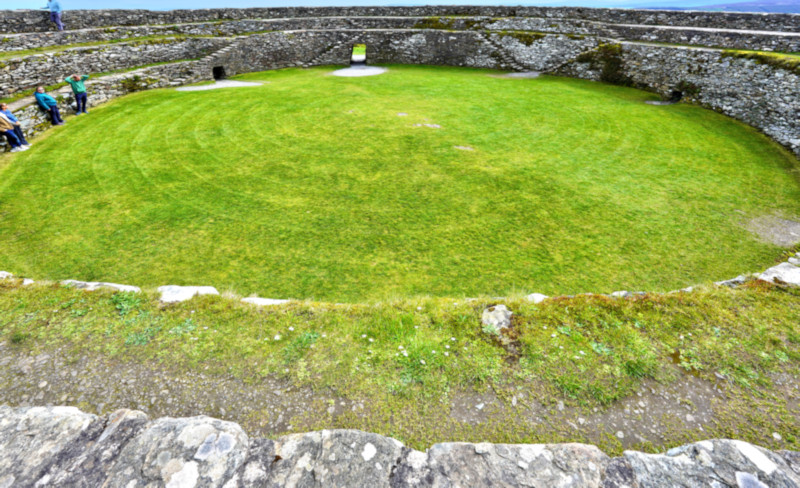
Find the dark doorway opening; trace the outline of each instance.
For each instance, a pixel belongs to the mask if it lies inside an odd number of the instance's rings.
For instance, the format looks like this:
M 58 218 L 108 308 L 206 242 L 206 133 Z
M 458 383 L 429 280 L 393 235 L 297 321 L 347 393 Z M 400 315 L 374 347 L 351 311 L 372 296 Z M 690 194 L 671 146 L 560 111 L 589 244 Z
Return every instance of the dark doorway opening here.
M 669 100 L 671 102 L 677 103 L 678 102 L 682 99 L 683 95 L 683 93 L 682 92 L 677 90 L 673 90 L 670 95 Z
M 218 67 L 213 67 L 212 72 L 214 80 L 221 80 L 226 78 L 225 68 L 222 66 L 216 66 Z
M 351 58 L 350 66 L 366 66 L 366 44 L 355 44 L 352 51 Z

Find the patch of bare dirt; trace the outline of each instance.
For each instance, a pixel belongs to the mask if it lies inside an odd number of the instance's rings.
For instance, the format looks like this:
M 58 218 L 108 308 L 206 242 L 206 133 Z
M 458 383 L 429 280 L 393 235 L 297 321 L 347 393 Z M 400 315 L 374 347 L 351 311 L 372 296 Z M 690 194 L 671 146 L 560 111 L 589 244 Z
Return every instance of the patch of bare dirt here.
M 773 215 L 769 215 L 755 218 L 746 223 L 746 228 L 751 232 L 757 235 L 760 240 L 783 247 L 789 248 L 800 242 L 800 222 L 786 219 Z

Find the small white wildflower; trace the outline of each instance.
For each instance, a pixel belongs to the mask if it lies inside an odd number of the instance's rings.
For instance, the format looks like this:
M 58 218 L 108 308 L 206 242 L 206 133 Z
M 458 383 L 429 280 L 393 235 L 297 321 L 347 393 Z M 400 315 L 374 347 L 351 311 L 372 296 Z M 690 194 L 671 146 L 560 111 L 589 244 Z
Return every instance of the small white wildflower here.
M 294 327 L 292 326 L 291 326 L 287 329 L 290 331 L 294 331 Z
M 399 346 L 398 347 L 399 350 L 403 350 L 405 348 L 401 345 Z
M 556 336 L 556 334 L 554 333 L 550 335 L 552 336 L 550 337 L 555 338 Z
M 681 334 L 679 338 L 682 340 L 684 339 L 684 336 L 682 335 Z
M 326 332 L 325 334 L 324 332 L 321 336 L 322 338 L 326 338 L 327 336 Z
M 399 353 L 394 354 L 398 357 L 399 357 Z
M 563 346 L 559 346 L 559 349 L 563 350 Z
M 368 339 L 370 343 L 373 343 L 374 341 L 374 339 L 372 338 L 370 338 Z
M 451 347 L 449 345 L 445 345 L 445 348 L 448 349 Z
M 432 350 L 432 354 L 436 354 L 436 351 L 434 350 Z
M 419 326 L 416 326 L 413 328 L 418 329 L 419 329 Z
M 206 326 L 202 328 L 205 330 L 208 330 L 208 327 Z
M 582 350 L 580 350 L 579 353 L 581 355 L 585 355 L 585 352 Z
M 451 337 L 450 341 L 451 340 L 452 341 L 456 341 L 456 338 L 455 337 Z
M 422 309 L 422 307 L 418 306 L 417 309 L 419 311 L 423 310 Z
M 360 337 L 365 338 L 367 337 L 366 334 L 361 334 L 363 335 Z
M 281 337 L 279 334 L 274 336 L 274 340 L 277 341 L 281 339 Z
M 425 365 L 426 363 L 425 361 L 421 359 L 420 362 L 421 364 Z
M 371 354 L 374 352 L 370 349 L 368 349 L 368 352 Z
M 408 357 L 408 352 L 404 350 L 402 353 L 405 357 Z
M 449 356 L 449 352 L 444 352 L 445 357 L 446 356 Z

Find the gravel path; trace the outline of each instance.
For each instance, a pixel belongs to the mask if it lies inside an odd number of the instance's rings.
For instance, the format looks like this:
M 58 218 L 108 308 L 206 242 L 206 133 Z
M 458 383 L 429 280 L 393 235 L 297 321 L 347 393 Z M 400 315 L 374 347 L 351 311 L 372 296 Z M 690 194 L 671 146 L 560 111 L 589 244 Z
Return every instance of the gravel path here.
M 122 362 L 87 353 L 77 356 L 61 347 L 35 353 L 0 342 L 0 403 L 11 406 L 54 405 L 72 405 L 90 413 L 105 414 L 120 408 L 140 409 L 152 417 L 206 415 L 240 423 L 250 434 L 268 437 L 310 430 L 309 420 L 318 429 L 321 418 L 325 428 L 370 428 L 362 424 L 369 413 L 369 402 L 346 400 L 330 392 L 295 387 L 279 379 L 265 378 L 246 383 L 229 375 L 190 370 L 172 371 L 153 364 Z M 537 385 L 529 385 L 508 398 L 502 399 L 490 390 L 483 392 L 451 392 L 449 405 L 443 405 L 445 418 L 470 425 L 513 422 L 517 428 L 583 442 L 601 442 L 613 435 L 625 449 L 649 443 L 659 446 L 695 436 L 706 438 L 705 432 L 716 423 L 728 419 L 719 415 L 735 407 L 724 380 L 709 382 L 686 374 L 682 380 L 665 385 L 649 381 L 637 394 L 616 403 L 608 409 L 579 409 L 560 402 L 548 406 L 538 402 Z M 785 407 L 797 417 L 800 385 L 796 377 L 774 379 L 785 393 Z M 761 437 L 765 446 L 780 429 L 765 425 Z

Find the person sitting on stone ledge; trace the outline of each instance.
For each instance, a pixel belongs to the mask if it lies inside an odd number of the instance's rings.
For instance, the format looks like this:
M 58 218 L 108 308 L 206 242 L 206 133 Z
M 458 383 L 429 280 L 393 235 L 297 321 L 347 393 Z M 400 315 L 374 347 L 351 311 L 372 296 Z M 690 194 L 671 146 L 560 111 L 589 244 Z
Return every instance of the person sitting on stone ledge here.
M 71 86 L 76 102 L 76 112 L 79 116 L 81 113 L 88 114 L 86 110 L 87 96 L 88 98 L 84 82 L 90 77 L 87 75 L 79 76 L 78 73 L 66 78 L 65 81 Z
M 14 127 L 13 132 L 23 147 L 24 146 L 29 147 L 31 144 L 27 141 L 21 128 L 21 123 L 13 114 L 10 110 L 8 104 L 4 103 L 0 103 L 0 116 L 4 116 L 11 122 Z
M 61 19 L 61 6 L 58 0 L 48 0 L 47 6 L 43 7 L 43 9 L 48 9 L 50 12 L 50 20 L 55 23 L 58 30 L 63 32 L 64 26 Z
M 37 102 L 42 109 L 50 113 L 53 125 L 63 125 L 64 123 L 60 115 L 58 108 L 58 102 L 51 96 L 46 94 L 44 87 L 39 86 L 34 96 Z
M 27 146 L 23 146 L 17 137 L 13 130 L 14 126 L 8 119 L 4 114 L 0 114 L 0 133 L 3 133 L 6 137 L 11 147 L 11 152 L 17 152 L 27 150 L 28 148 Z

